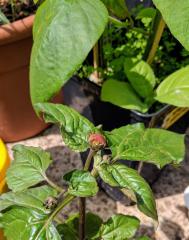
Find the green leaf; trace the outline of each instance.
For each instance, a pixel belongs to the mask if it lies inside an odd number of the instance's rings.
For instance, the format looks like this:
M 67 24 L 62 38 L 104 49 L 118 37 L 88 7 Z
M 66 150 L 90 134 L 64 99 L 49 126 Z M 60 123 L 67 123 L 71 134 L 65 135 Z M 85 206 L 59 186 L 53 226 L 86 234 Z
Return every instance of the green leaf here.
M 189 66 L 187 66 L 177 71 L 170 75 L 161 83 L 157 89 L 157 94 L 156 99 L 161 102 L 170 104 L 175 106 L 182 107 L 189 107 L 189 83 L 188 79 L 189 73 Z
M 5 236 L 6 236 L 7 240 L 57 240 L 61 240 L 61 238 L 55 227 L 52 222 L 48 222 L 48 215 L 43 214 L 37 211 L 25 208 L 16 207 L 3 214 L 0 218 L 0 226 L 3 228 Z
M 137 110 L 141 112 L 146 112 L 148 109 L 147 105 L 144 104 L 137 95 L 129 83 L 117 81 L 118 80 L 115 80 L 111 79 L 106 81 L 105 82 L 102 87 L 101 95 L 101 99 L 104 101 L 109 102 L 122 108 L 129 109 Z
M 49 122 L 59 124 L 60 126 L 62 136 L 65 143 L 68 146 L 73 150 L 78 151 L 84 151 L 88 149 L 89 147 L 88 138 L 91 133 L 99 132 L 99 130 L 87 119 L 79 114 L 78 112 L 71 108 L 60 104 L 40 103 L 35 105 L 37 111 L 42 111 L 40 112 L 44 113 L 44 118 L 46 122 Z
M 128 17 L 128 10 L 126 5 L 125 0 L 116 0 L 118 1 L 112 0 L 102 0 L 102 1 L 106 6 L 108 8 L 109 12 L 115 16 L 116 16 L 121 19 L 126 19 L 124 18 Z
M 108 146 L 109 146 L 112 152 L 112 156 L 114 161 L 121 159 L 150 162 L 155 164 L 160 168 L 164 166 L 169 163 L 178 164 L 183 160 L 185 151 L 184 140 L 184 135 L 161 129 L 146 129 L 141 125 L 136 124 L 132 125 L 128 125 L 117 129 L 115 129 L 111 132 L 106 132 L 105 135 L 108 142 Z
M 139 175 L 137 171 L 126 166 L 122 164 L 114 164 L 110 165 L 106 164 L 102 164 L 98 169 L 99 174 L 103 181 L 107 183 L 112 186 L 116 186 L 112 184 L 112 179 L 116 182 L 119 187 L 124 189 L 125 188 L 132 191 L 135 195 L 137 201 L 137 205 L 140 211 L 141 211 L 148 216 L 156 220 L 158 219 L 155 200 L 151 189 L 147 182 Z M 107 177 L 107 173 L 108 173 L 110 177 L 108 179 Z M 108 172 L 105 174 L 103 173 Z
M 15 192 L 23 191 L 32 186 L 35 185 L 40 182 L 46 180 L 46 177 L 45 172 L 51 162 L 50 154 L 42 150 L 41 148 L 29 147 L 21 145 L 17 145 L 13 147 L 14 155 L 14 160 L 11 165 L 7 172 L 7 177 L 6 177 L 9 188 Z
M 100 239 L 107 240 L 126 240 L 132 238 L 135 234 L 137 230 L 139 227 L 140 222 L 136 217 L 123 215 L 121 214 L 116 214 L 118 215 L 113 215 L 107 222 L 102 225 L 100 229 L 99 234 Z
M 36 14 L 33 32 L 34 36 L 34 43 L 32 51 L 30 70 L 30 87 L 32 103 L 45 102 L 49 101 L 61 88 L 65 83 L 79 68 L 84 60 L 103 32 L 108 20 L 108 13 L 103 3 L 99 0 L 92 1 L 90 0 L 48 0 L 41 4 Z
M 156 83 L 156 79 L 153 71 L 149 64 L 144 61 L 134 61 L 134 60 L 130 58 L 126 58 L 125 61 L 124 66 L 124 70 L 127 77 L 132 86 L 135 90 L 141 97 L 146 98 L 152 96 L 153 96 L 153 88 L 155 87 Z
M 0 22 L 1 24 L 5 24 L 10 23 L 10 22 L 3 12 L 2 11 L 0 8 Z
M 156 13 L 157 10 L 151 7 L 147 8 L 144 8 L 138 13 L 136 18 L 138 19 L 147 18 L 153 19 L 155 17 Z
M 79 228 L 79 214 L 75 214 L 75 215 L 69 217 L 68 220 L 66 220 L 64 224 L 60 224 L 57 228 L 63 239 L 70 240 L 78 240 L 79 238 L 78 230 Z M 102 219 L 98 216 L 92 213 L 88 212 L 86 215 L 86 239 L 93 239 L 97 234 L 102 224 Z
M 96 180 L 89 172 L 82 170 L 74 170 L 64 175 L 64 180 L 65 180 L 70 183 L 69 184 L 68 192 L 72 195 L 80 197 L 88 197 L 96 195 L 98 191 L 98 188 Z
M 153 0 L 154 4 L 158 8 L 162 15 L 171 32 L 180 42 L 188 51 L 189 49 L 189 37 L 188 39 L 189 31 L 188 27 L 189 21 L 189 16 L 188 12 L 189 4 L 189 0 L 187 0 L 180 2 L 177 0 Z
M 52 188 L 48 186 L 44 186 L 40 187 L 29 189 L 23 192 L 17 193 L 9 192 L 1 195 L 0 198 L 0 211 L 1 211 L 11 206 L 19 206 L 36 209 L 37 210 L 39 210 L 45 213 L 49 213 L 49 210 L 46 209 L 43 205 L 43 204 L 48 197 L 50 196 L 54 197 L 57 195 L 57 191 Z

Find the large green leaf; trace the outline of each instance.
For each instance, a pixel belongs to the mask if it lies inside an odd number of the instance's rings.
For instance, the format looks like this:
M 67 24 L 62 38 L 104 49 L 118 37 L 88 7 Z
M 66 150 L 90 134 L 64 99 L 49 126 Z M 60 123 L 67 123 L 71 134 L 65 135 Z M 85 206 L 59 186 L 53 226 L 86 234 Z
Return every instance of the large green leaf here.
M 180 107 L 189 107 L 189 66 L 187 66 L 177 71 L 170 75 L 161 83 L 157 89 L 157 94 L 156 99 L 161 102 L 166 103 Z
M 157 214 L 155 200 L 151 189 L 147 182 L 139 175 L 137 171 L 126 166 L 122 164 L 114 164 L 110 165 L 106 164 L 102 164 L 98 169 L 99 174 L 103 181 L 114 187 L 116 186 L 124 189 L 125 188 L 132 191 L 135 195 L 137 201 L 137 205 L 140 211 L 141 211 L 148 216 L 156 220 L 158 219 Z
M 3 228 L 5 236 L 6 236 L 7 240 L 61 240 L 61 238 L 55 227 L 52 222 L 48 222 L 48 215 L 43 214 L 35 210 L 28 209 L 26 208 L 16 207 L 0 216 L 0 228 Z
M 42 181 L 46 180 L 46 177 L 45 172 L 51 162 L 50 154 L 42 150 L 41 148 L 29 147 L 21 145 L 17 145 L 13 147 L 14 155 L 14 160 L 11 165 L 7 172 L 7 177 L 6 177 L 9 188 L 15 192 L 26 190 L 27 188 L 32 186 Z
M 64 175 L 64 180 L 65 180 L 70 183 L 69 184 L 68 192 L 72 195 L 82 197 L 88 197 L 96 195 L 98 191 L 98 188 L 96 180 L 89 172 L 82 170 L 74 170 Z
M 121 159 L 150 162 L 155 164 L 160 168 L 169 163 L 178 164 L 183 160 L 185 151 L 184 140 L 184 135 L 176 133 L 161 129 L 144 129 L 141 125 L 136 124 L 132 125 L 128 125 L 117 129 L 115 129 L 111 132 L 106 132 L 105 135 L 108 142 L 108 146 L 110 147 L 114 161 Z
M 153 0 L 154 3 L 161 13 L 165 21 L 173 35 L 177 38 L 186 49 L 189 50 L 189 37 L 188 39 L 189 31 L 188 25 L 189 23 L 189 16 L 188 12 L 189 4 L 189 0 L 185 0 L 181 2 L 177 0 Z
M 100 229 L 99 234 L 100 239 L 107 240 L 127 240 L 133 237 L 139 227 L 140 222 L 136 217 L 123 215 L 121 214 L 116 214 L 118 215 L 113 215 L 107 222 L 102 225 Z
M 104 101 L 109 102 L 113 104 L 126 109 L 130 109 L 137 110 L 141 112 L 146 112 L 148 109 L 147 105 L 142 102 L 133 89 L 129 83 L 117 81 L 118 80 L 109 79 L 111 80 L 108 80 L 103 84 L 101 94 L 101 99 Z
M 92 1 L 90 0 L 48 0 L 42 3 L 37 12 L 35 19 L 33 34 L 34 34 L 34 42 L 31 59 L 30 72 L 30 82 L 31 98 L 33 103 L 44 102 L 48 101 L 60 90 L 63 85 L 74 73 L 80 66 L 87 56 L 89 52 L 95 44 L 103 32 L 108 20 L 108 13 L 103 3 L 99 0 Z
M 79 236 L 78 232 L 79 226 L 79 214 L 74 214 L 76 215 L 71 216 L 66 220 L 64 224 L 60 224 L 57 228 L 63 239 L 70 240 L 79 240 Z M 86 239 L 90 239 L 90 240 L 94 238 L 95 240 L 95 237 L 99 231 L 100 228 L 102 224 L 102 219 L 98 216 L 92 213 L 88 212 L 86 215 L 86 231 L 85 233 Z
M 72 149 L 76 151 L 86 151 L 89 146 L 88 140 L 90 133 L 94 133 L 99 131 L 91 122 L 84 117 L 79 114 L 78 112 L 71 108 L 63 105 L 57 104 L 43 103 L 35 104 L 37 111 L 42 111 L 40 112 L 44 113 L 44 118 L 47 122 L 56 123 L 60 125 L 61 132 L 65 143 L 67 145 Z
M 125 73 L 128 79 L 132 86 L 139 95 L 144 98 L 148 98 L 153 96 L 153 90 L 155 86 L 156 82 L 156 79 L 153 71 L 149 64 L 144 61 L 134 61 L 134 60 L 130 58 L 126 58 L 125 60 L 124 67 Z
M 16 193 L 10 192 L 4 194 L 0 196 L 0 211 L 1 211 L 11 206 L 13 206 L 15 205 L 30 208 L 36 209 L 46 213 L 50 212 L 43 205 L 46 199 L 50 196 L 54 197 L 57 195 L 57 191 L 52 188 L 48 186 L 43 186 L 41 187 L 40 187 L 29 189 L 23 192 Z
M 102 1 L 107 7 L 110 13 L 111 13 L 115 16 L 116 16 L 121 19 L 126 19 L 124 18 L 128 17 L 128 11 L 125 0 L 102 0 Z

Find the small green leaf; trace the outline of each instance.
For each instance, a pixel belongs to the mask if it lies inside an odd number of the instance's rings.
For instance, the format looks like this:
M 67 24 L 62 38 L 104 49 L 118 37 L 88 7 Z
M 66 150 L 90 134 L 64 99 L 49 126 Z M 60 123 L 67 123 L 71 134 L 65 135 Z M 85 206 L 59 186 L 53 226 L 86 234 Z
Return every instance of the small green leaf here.
M 189 31 L 188 25 L 189 23 L 189 16 L 188 12 L 189 4 L 189 0 L 185 0 L 181 2 L 177 0 L 153 0 L 153 2 L 162 15 L 171 32 L 186 49 L 189 50 L 189 37 L 188 39 Z
M 153 90 L 156 84 L 156 79 L 153 71 L 149 64 L 144 61 L 134 61 L 134 60 L 130 58 L 126 58 L 125 60 L 124 67 L 125 73 L 128 79 L 132 86 L 139 95 L 144 98 L 148 98 L 149 96 L 153 96 Z
M 116 16 L 121 19 L 126 19 L 124 18 L 128 17 L 128 10 L 126 5 L 125 0 L 116 0 L 118 1 L 112 0 L 102 0 L 102 1 L 106 6 L 108 8 L 109 12 L 115 16 Z
M 45 172 L 50 164 L 51 163 L 51 159 L 50 154 L 42 150 L 41 148 L 29 147 L 21 145 L 17 145 L 13 147 L 14 155 L 14 160 L 11 165 L 7 172 L 7 177 L 6 177 L 9 188 L 15 192 L 23 191 L 32 186 L 35 185 L 40 182 L 46 180 L 46 177 Z
M 50 100 L 54 95 L 58 93 L 61 88 L 65 83 L 79 68 L 84 60 L 103 32 L 108 21 L 108 13 L 106 8 L 100 0 L 90 1 L 92 0 L 48 0 L 41 4 L 36 14 L 33 31 L 34 39 L 34 43 L 32 51 L 30 70 L 30 88 L 32 103 L 46 102 Z
M 153 19 L 155 17 L 156 13 L 157 10 L 154 8 L 150 7 L 148 8 L 144 8 L 138 13 L 136 18 L 138 19 L 147 18 Z
M 2 11 L 0 8 L 0 24 L 6 24 L 10 22 L 3 12 Z
M 109 102 L 122 108 L 129 109 L 137 110 L 141 112 L 146 112 L 148 109 L 147 105 L 140 100 L 139 95 L 138 97 L 134 90 L 129 83 L 125 82 L 121 82 L 116 80 L 111 79 L 109 80 L 108 80 L 103 84 L 101 94 L 101 99 L 104 101 Z
M 109 146 L 112 152 L 112 156 L 114 161 L 121 159 L 150 162 L 155 164 L 160 168 L 166 165 L 171 163 L 175 164 L 179 164 L 183 160 L 185 152 L 184 139 L 184 135 L 161 129 L 146 129 L 140 124 L 132 124 L 134 125 L 129 125 L 122 127 L 118 129 L 115 129 L 111 132 L 105 132 L 105 135 L 108 142 L 108 146 Z
M 48 186 L 43 186 L 41 187 L 40 187 L 29 189 L 23 192 L 17 193 L 9 192 L 1 195 L 0 198 L 0 211 L 1 211 L 11 206 L 19 206 L 36 209 L 37 210 L 39 210 L 45 213 L 49 213 L 49 210 L 46 209 L 43 205 L 43 204 L 47 198 L 47 197 L 51 196 L 55 197 L 57 195 L 57 191 L 52 188 Z
M 69 187 L 68 192 L 72 195 L 80 197 L 88 197 L 96 195 L 98 191 L 98 188 L 96 180 L 89 172 L 82 170 L 74 170 L 64 175 L 64 181 L 65 179 L 68 183 L 69 181 Z
M 0 226 L 3 228 L 5 236 L 6 236 L 7 240 L 57 240 L 61 240 L 61 238 L 55 227 L 52 222 L 48 222 L 48 215 L 46 215 L 40 212 L 31 209 L 18 207 L 14 207 L 14 208 L 0 216 Z
M 123 215 L 121 214 L 116 214 L 118 215 L 113 215 L 107 222 L 102 225 L 100 229 L 99 234 L 100 239 L 107 240 L 126 240 L 132 238 L 135 234 L 137 230 L 139 227 L 140 222 L 136 217 Z
M 112 178 L 116 182 L 119 187 L 124 189 L 125 188 L 132 191 L 135 195 L 137 201 L 137 205 L 140 211 L 141 211 L 148 216 L 156 220 L 158 219 L 155 200 L 151 189 L 147 182 L 138 174 L 136 170 L 130 168 L 122 164 L 114 164 L 110 165 L 106 164 L 102 164 L 98 169 L 99 174 L 103 181 L 107 183 L 112 186 L 116 186 L 114 185 L 116 184 L 112 185 Z M 107 177 L 107 173 L 108 173 L 110 177 L 108 179 Z M 108 172 L 105 174 L 103 173 Z
M 63 239 L 70 240 L 78 240 L 79 238 L 78 230 L 79 228 L 79 214 L 77 214 L 70 216 L 65 222 L 64 224 L 60 224 L 57 228 Z M 98 216 L 92 213 L 88 212 L 86 215 L 86 235 L 86 239 L 90 239 L 90 240 L 94 238 L 95 240 L 95 237 L 97 234 L 102 224 L 102 219 Z
M 161 102 L 170 104 L 175 106 L 182 107 L 189 107 L 189 83 L 188 79 L 189 73 L 189 66 L 182 68 L 179 70 L 170 75 L 161 83 L 157 89 L 157 94 L 156 99 Z
M 61 133 L 63 137 L 65 144 L 75 151 L 84 151 L 88 149 L 90 147 L 88 141 L 89 135 L 92 133 L 99 132 L 99 130 L 87 119 L 79 114 L 78 112 L 71 108 L 60 104 L 40 103 L 35 105 L 37 111 L 41 111 L 44 115 L 44 118 L 46 122 L 48 122 L 55 123 L 60 125 Z

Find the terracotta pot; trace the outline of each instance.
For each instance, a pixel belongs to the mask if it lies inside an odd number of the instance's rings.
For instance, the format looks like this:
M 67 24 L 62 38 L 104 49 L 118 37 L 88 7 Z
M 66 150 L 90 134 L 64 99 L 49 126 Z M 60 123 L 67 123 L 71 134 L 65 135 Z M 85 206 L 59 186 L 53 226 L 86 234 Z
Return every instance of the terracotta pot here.
M 30 16 L 16 22 L 0 26 L 0 137 L 6 142 L 12 142 L 24 139 L 35 135 L 47 127 L 47 126 L 42 120 L 38 119 L 32 107 L 30 99 L 29 90 L 29 66 L 30 56 L 32 45 L 32 27 L 34 19 L 34 16 Z

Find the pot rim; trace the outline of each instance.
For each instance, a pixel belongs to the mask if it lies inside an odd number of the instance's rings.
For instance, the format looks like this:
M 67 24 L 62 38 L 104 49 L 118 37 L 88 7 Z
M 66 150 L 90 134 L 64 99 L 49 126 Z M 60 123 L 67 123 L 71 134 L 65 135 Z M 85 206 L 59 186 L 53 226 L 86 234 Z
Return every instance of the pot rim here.
M 19 20 L 18 20 L 14 22 L 6 24 L 0 26 L 0 46 L 24 39 L 30 37 L 32 34 L 32 28 L 35 16 L 36 15 L 31 15 Z
M 139 116 L 144 118 L 148 118 L 152 117 L 157 116 L 165 111 L 166 111 L 172 106 L 167 104 L 163 106 L 161 106 L 163 107 L 156 112 L 148 114 L 150 113 L 142 113 L 138 111 L 134 110 L 131 110 L 131 112 L 132 112 Z

